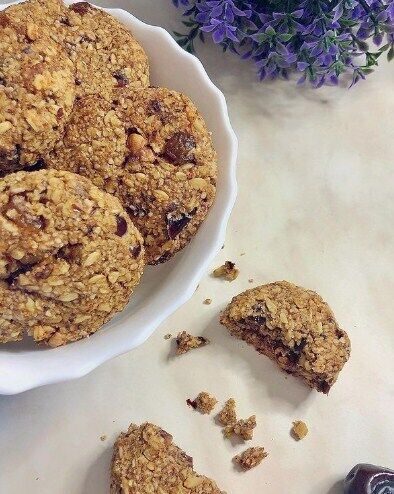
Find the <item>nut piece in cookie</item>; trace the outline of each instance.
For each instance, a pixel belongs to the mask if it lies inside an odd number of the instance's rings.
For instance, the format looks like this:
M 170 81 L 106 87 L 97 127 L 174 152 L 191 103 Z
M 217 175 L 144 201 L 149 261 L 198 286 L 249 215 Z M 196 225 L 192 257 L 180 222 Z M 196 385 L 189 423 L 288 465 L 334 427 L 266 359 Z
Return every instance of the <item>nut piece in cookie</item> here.
M 263 447 L 251 447 L 246 450 L 242 453 L 234 457 L 234 462 L 240 466 L 244 470 L 249 470 L 259 465 L 268 455 L 265 451 Z
M 223 494 L 214 481 L 193 471 L 193 459 L 174 444 L 172 436 L 160 428 L 150 423 L 145 423 L 140 426 L 130 425 L 128 431 L 120 434 L 115 444 L 112 460 L 110 494 L 152 493 Z
M 212 272 L 213 276 L 218 278 L 222 278 L 228 281 L 233 281 L 238 277 L 239 273 L 239 269 L 235 267 L 235 263 L 234 263 L 230 261 L 226 261 L 225 264 L 217 268 Z
M 187 400 L 187 403 L 202 414 L 210 414 L 218 402 L 218 400 L 207 392 L 200 392 L 198 396 L 197 396 L 195 400 Z
M 217 170 L 217 159 L 210 134 L 202 117 L 190 99 L 183 94 L 163 88 L 150 87 L 143 90 L 131 91 L 123 90 L 117 95 L 119 118 L 125 123 L 128 136 L 128 151 L 119 180 L 119 196 L 134 223 L 144 236 L 148 264 L 158 264 L 166 261 L 189 243 L 206 217 L 215 197 Z
M 63 49 L 42 32 L 32 27 L 30 31 L 15 24 L 11 15 L 1 11 L 0 16 L 0 176 L 15 171 L 32 166 L 37 164 L 47 152 L 51 150 L 62 135 L 65 123 L 71 113 L 75 94 L 74 67 Z
M 191 350 L 199 347 L 204 346 L 210 343 L 209 340 L 201 336 L 195 336 L 191 335 L 185 331 L 181 331 L 178 335 L 176 339 L 177 347 L 177 355 L 185 354 Z
M 231 398 L 226 401 L 226 402 L 223 408 L 219 413 L 217 417 L 220 424 L 224 426 L 229 426 L 233 425 L 237 422 L 236 409 L 236 404 L 235 399 Z
M 302 421 L 297 420 L 293 422 L 293 426 L 291 430 L 292 437 L 296 439 L 297 440 L 301 440 L 306 437 L 309 431 L 307 425 Z
M 221 323 L 226 326 L 232 335 L 244 340 L 258 351 L 276 362 L 285 372 L 301 377 L 310 387 L 327 394 L 350 355 L 350 341 L 346 333 L 339 327 L 331 310 L 318 294 L 285 281 L 279 281 L 248 290 L 235 297 L 222 314 Z
M 254 415 L 245 420 L 241 419 L 234 424 L 229 425 L 225 427 L 224 431 L 225 437 L 230 437 L 234 434 L 238 436 L 244 440 L 251 440 L 253 437 L 253 432 L 257 425 L 256 419 L 256 415 Z
M 0 342 L 21 340 L 26 331 L 37 342 L 42 342 L 54 347 L 89 336 L 125 307 L 135 286 L 139 283 L 144 264 L 142 238 L 117 199 L 94 186 L 88 179 L 71 173 L 53 170 L 43 170 L 35 172 L 20 172 L 8 175 L 0 181 Z

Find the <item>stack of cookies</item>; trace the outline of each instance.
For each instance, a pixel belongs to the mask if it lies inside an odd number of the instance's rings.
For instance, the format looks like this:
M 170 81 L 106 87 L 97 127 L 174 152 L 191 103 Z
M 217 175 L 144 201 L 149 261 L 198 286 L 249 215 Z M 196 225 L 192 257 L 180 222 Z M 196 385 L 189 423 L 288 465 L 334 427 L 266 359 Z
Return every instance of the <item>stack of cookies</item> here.
M 37 341 L 57 346 L 89 336 L 125 307 L 134 288 L 139 282 L 145 264 L 156 265 L 167 261 L 191 240 L 213 204 L 216 189 L 217 161 L 210 134 L 202 117 L 188 97 L 170 89 L 150 86 L 148 59 L 143 49 L 130 32 L 109 14 L 82 1 L 68 7 L 59 0 L 30 0 L 5 9 L 0 15 L 0 343 L 19 340 L 27 333 Z

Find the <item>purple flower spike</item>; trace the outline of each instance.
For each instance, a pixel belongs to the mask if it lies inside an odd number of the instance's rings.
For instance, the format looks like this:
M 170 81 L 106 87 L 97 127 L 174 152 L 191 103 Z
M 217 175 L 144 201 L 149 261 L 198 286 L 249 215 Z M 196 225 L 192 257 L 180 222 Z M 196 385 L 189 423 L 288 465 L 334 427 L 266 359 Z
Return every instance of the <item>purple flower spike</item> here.
M 188 20 L 184 23 L 189 30 L 186 34 L 176 33 L 180 45 L 190 51 L 194 51 L 194 41 L 199 37 L 204 40 L 204 36 L 241 57 L 254 63 L 260 80 L 279 77 L 287 79 L 291 72 L 299 72 L 298 85 L 308 81 L 317 88 L 325 84 L 337 85 L 342 74 L 348 73 L 352 74 L 352 85 L 365 78 L 377 65 L 379 56 L 385 51 L 389 60 L 394 59 L 394 0 L 308 0 L 204 0 L 171 0 L 175 6 L 182 9 Z

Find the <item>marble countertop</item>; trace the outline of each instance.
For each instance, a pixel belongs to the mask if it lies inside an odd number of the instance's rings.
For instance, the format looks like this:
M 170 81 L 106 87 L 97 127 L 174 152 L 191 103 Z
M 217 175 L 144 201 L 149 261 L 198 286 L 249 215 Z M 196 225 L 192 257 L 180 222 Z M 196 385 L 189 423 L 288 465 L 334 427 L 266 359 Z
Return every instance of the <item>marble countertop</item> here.
M 226 244 L 212 268 L 228 259 L 237 263 L 241 275 L 232 284 L 205 276 L 193 298 L 168 319 L 143 346 L 106 364 L 80 380 L 42 388 L 11 397 L 0 397 L 0 492 L 10 494 L 108 494 L 108 470 L 112 444 L 117 434 L 132 422 L 153 421 L 173 434 L 176 442 L 194 457 L 196 470 L 214 478 L 228 494 L 341 494 L 340 480 L 356 462 L 369 462 L 394 467 L 394 308 L 394 163 L 394 65 L 383 62 L 378 71 L 353 89 L 324 88 L 316 91 L 284 82 L 258 84 L 249 65 L 206 44 L 198 51 L 210 77 L 226 95 L 233 125 L 240 142 L 238 173 L 239 195 L 228 229 Z M 318 292 L 327 300 L 352 340 L 352 355 L 329 397 L 310 391 L 296 380 L 279 372 L 276 367 L 244 344 L 231 338 L 218 322 L 218 314 L 233 295 L 252 286 L 247 279 L 253 278 L 256 285 L 284 278 Z M 241 418 L 255 413 L 259 424 L 252 445 L 264 445 L 270 455 L 261 466 L 249 472 L 238 473 L 230 459 L 244 448 L 223 439 L 220 430 L 211 417 L 199 415 L 186 406 L 185 399 L 195 397 L 201 389 L 210 391 L 221 401 L 234 396 Z M 180 30 L 180 17 L 168 0 L 114 0 L 111 5 L 127 9 L 146 22 Z M 162 336 L 185 329 L 209 337 L 214 344 L 178 358 L 171 358 L 171 344 Z M 289 435 L 292 420 L 303 419 L 311 428 L 308 437 L 297 444 Z M 213 298 L 211 306 L 202 305 L 205 298 Z

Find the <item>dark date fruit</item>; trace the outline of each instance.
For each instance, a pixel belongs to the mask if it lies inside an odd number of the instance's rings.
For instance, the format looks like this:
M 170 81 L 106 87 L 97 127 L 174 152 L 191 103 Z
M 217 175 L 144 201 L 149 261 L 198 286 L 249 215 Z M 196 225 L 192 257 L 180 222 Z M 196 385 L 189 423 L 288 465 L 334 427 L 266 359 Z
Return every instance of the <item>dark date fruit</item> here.
M 358 464 L 348 474 L 344 482 L 344 494 L 394 494 L 394 470 L 369 464 Z
M 192 218 L 195 211 L 194 209 L 191 213 L 186 213 L 178 211 L 172 211 L 166 214 L 166 219 L 167 229 L 168 235 L 170 239 L 175 239 L 179 234 L 188 224 Z
M 116 219 L 117 224 L 116 235 L 121 237 L 125 235 L 127 231 L 127 221 L 121 216 L 117 216 Z
M 83 2 L 79 2 L 72 4 L 69 9 L 79 14 L 80 15 L 84 15 L 90 10 L 91 6 L 88 2 L 85 2 L 81 1 Z
M 181 165 L 193 160 L 193 154 L 192 152 L 196 146 L 195 140 L 193 136 L 185 132 L 177 132 L 170 138 L 166 141 L 163 152 L 164 157 L 168 159 L 172 163 L 176 165 Z
M 125 74 L 121 71 L 116 71 L 113 75 L 117 82 L 117 87 L 125 87 L 129 84 L 129 80 Z

